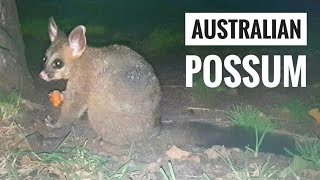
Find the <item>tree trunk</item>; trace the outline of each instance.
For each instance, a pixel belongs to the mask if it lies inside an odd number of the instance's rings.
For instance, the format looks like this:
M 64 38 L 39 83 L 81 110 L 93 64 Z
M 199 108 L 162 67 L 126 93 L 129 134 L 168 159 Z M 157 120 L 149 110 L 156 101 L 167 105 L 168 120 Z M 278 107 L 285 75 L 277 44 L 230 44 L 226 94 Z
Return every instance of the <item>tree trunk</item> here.
M 34 89 L 33 84 L 33 80 L 28 70 L 26 62 L 24 49 L 24 45 L 20 29 L 20 25 L 15 0 L 0 0 L 0 90 L 6 92 L 10 92 L 15 91 L 24 95 L 30 95 Z

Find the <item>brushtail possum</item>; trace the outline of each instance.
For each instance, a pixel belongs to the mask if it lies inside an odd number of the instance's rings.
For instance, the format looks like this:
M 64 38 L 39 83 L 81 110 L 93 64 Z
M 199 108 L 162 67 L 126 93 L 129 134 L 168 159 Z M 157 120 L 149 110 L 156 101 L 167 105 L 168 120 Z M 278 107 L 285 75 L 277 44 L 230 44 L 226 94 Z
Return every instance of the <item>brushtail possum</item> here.
M 56 98 L 51 101 L 56 102 L 57 106 L 61 106 L 61 111 L 57 121 L 49 126 L 58 128 L 77 120 L 86 110 L 91 125 L 98 135 L 108 142 L 118 145 L 123 145 L 130 144 L 135 140 L 148 136 L 156 130 L 161 129 L 163 133 L 169 134 L 180 143 L 195 144 L 202 146 L 221 145 L 241 147 L 255 142 L 254 138 L 240 130 L 231 128 L 225 129 L 215 127 L 209 124 L 197 123 L 185 123 L 179 126 L 163 125 L 159 129 L 160 121 L 159 105 L 161 97 L 161 92 L 159 82 L 151 65 L 147 63 L 143 57 L 126 46 L 115 45 L 99 48 L 95 48 L 87 46 L 86 31 L 85 26 L 81 25 L 74 28 L 68 36 L 59 29 L 53 18 L 50 18 L 48 28 L 51 45 L 47 50 L 44 59 L 44 70 L 40 73 L 40 77 L 46 81 L 59 80 L 63 79 L 67 80 L 66 90 L 61 95 L 55 94 Z M 292 146 L 293 140 L 288 137 L 284 137 L 270 136 L 269 151 L 277 151 L 282 150 L 284 146 Z M 63 96 L 63 104 L 59 103 Z
M 44 70 L 40 73 L 40 77 L 46 81 L 65 79 L 67 83 L 66 89 L 63 93 L 63 103 L 59 117 L 53 126 L 58 128 L 70 123 L 79 118 L 86 110 L 91 125 L 100 137 L 114 144 L 127 144 L 151 131 L 159 119 L 159 105 L 161 94 L 159 83 L 157 78 L 151 65 L 146 62 L 144 58 L 134 51 L 124 46 L 116 45 L 100 48 L 87 47 L 86 30 L 85 26 L 81 25 L 74 28 L 68 37 L 64 32 L 60 31 L 53 18 L 50 18 L 48 28 L 51 45 L 47 50 L 44 59 Z

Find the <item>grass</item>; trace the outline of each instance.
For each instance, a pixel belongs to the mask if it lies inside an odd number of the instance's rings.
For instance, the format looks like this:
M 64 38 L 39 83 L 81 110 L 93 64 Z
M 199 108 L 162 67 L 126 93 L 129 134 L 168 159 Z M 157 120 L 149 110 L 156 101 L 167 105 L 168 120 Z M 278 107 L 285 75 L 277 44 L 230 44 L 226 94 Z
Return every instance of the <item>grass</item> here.
M 0 92 L 0 118 L 3 119 L 10 119 L 16 117 L 20 115 L 20 96 L 18 93 L 14 92 L 8 94 L 3 92 Z
M 278 179 L 278 176 L 281 171 L 279 168 L 270 165 L 270 161 L 271 157 L 269 155 L 264 164 L 258 165 L 254 167 L 249 166 L 248 163 L 247 157 L 244 157 L 244 168 L 240 168 L 234 165 L 232 161 L 231 160 L 230 156 L 227 152 L 225 148 L 223 146 L 223 150 L 224 150 L 226 155 L 224 157 L 221 153 L 217 152 L 223 160 L 229 167 L 232 171 L 232 173 L 233 179 L 244 180 L 254 180 L 252 179 L 259 180 Z
M 174 180 L 178 179 L 176 177 L 176 175 L 174 171 L 173 166 L 171 161 L 168 161 L 169 174 L 165 169 L 165 168 L 161 166 L 160 168 L 160 172 L 163 180 Z M 204 172 L 203 171 L 201 178 L 201 179 L 206 180 L 210 180 L 209 176 Z
M 244 167 L 242 168 L 234 165 L 229 154 L 223 145 L 222 148 L 223 153 L 216 151 L 221 158 L 229 167 L 232 171 L 232 179 L 245 180 L 258 180 L 279 179 L 285 179 L 290 175 L 292 176 L 289 178 L 301 179 L 296 173 L 295 169 L 290 166 L 285 168 L 280 168 L 275 165 L 270 165 L 271 154 L 268 156 L 266 160 L 263 164 L 248 164 L 248 159 L 247 152 L 253 152 L 256 159 L 258 156 L 259 150 L 266 134 L 270 127 L 270 123 L 265 129 L 261 136 L 259 138 L 257 128 L 255 128 L 256 136 L 256 146 L 254 150 L 246 146 L 246 155 L 244 158 Z M 298 146 L 302 155 L 303 153 L 305 157 L 309 161 L 316 159 L 316 163 L 320 163 L 320 160 L 318 152 L 320 145 L 320 141 L 303 149 L 301 145 Z M 165 171 L 164 167 L 160 167 L 160 170 L 163 180 L 176 180 L 176 176 L 171 161 L 168 161 L 169 173 Z M 203 171 L 201 179 L 206 180 L 210 180 L 209 176 Z M 301 166 L 300 165 L 301 169 L 305 169 L 309 166 Z M 317 150 L 315 152 L 315 146 Z M 228 176 L 229 174 L 225 175 Z
M 258 130 L 259 129 L 255 128 L 255 148 L 254 150 L 247 146 L 246 149 L 249 151 L 254 153 L 254 157 L 257 158 L 258 156 L 259 151 L 263 141 L 266 134 L 269 131 L 270 125 L 269 123 L 268 125 L 263 132 L 259 138 L 259 135 Z
M 320 171 L 320 141 L 319 139 L 310 141 L 311 140 L 306 139 L 303 143 L 296 142 L 296 151 L 295 153 L 290 151 L 291 150 L 286 149 L 287 152 L 294 157 L 297 156 L 299 157 L 298 160 L 301 163 L 305 161 L 309 163 L 307 163 L 308 168 L 311 168 L 315 170 Z
M 114 180 L 123 179 L 128 179 L 130 175 L 136 172 L 136 168 L 132 165 L 130 160 L 116 168 L 113 162 L 107 157 L 99 156 L 91 152 L 86 149 L 86 143 L 83 145 L 76 145 L 72 147 L 67 146 L 66 144 L 72 144 L 71 139 L 68 135 L 65 139 L 55 151 L 50 153 L 37 153 L 33 152 L 21 128 L 14 121 L 5 125 L 2 121 L 0 128 L 0 141 L 2 145 L 0 148 L 0 179 L 116 179 Z
M 176 177 L 174 171 L 173 166 L 171 161 L 168 161 L 169 173 L 167 173 L 163 167 L 160 167 L 160 172 L 164 180 L 176 180 Z
M 296 99 L 293 100 L 289 101 L 288 101 L 285 103 L 280 105 L 279 108 L 289 113 L 291 119 L 297 122 L 302 122 L 308 120 L 309 117 L 308 112 L 310 110 L 310 106 L 309 106 L 301 101 Z
M 310 141 L 307 137 L 304 142 L 308 142 L 303 144 L 297 142 L 297 153 L 294 153 L 286 149 L 286 151 L 294 157 L 289 166 L 285 167 L 277 167 L 277 165 L 271 165 L 270 163 L 271 155 L 267 157 L 267 158 L 263 164 L 256 164 L 256 162 L 254 166 L 248 164 L 248 155 L 244 156 L 244 167 L 239 167 L 235 165 L 232 161 L 230 156 L 223 145 L 223 149 L 224 153 L 217 152 L 224 162 L 228 165 L 232 172 L 233 179 L 244 180 L 257 180 L 280 179 L 301 179 L 298 174 L 307 169 L 312 169 L 316 171 L 320 171 L 320 140 L 314 140 Z M 202 178 L 206 180 L 211 180 L 204 172 Z M 252 151 L 247 148 L 246 153 Z M 259 141 L 262 142 L 263 140 L 263 135 Z
M 268 117 L 262 112 L 256 108 L 250 105 L 245 105 L 247 106 L 233 106 L 227 115 L 228 117 L 235 125 L 249 129 L 256 129 L 258 133 L 264 132 L 267 129 L 268 132 L 271 131 L 276 128 L 276 124 L 271 121 L 271 118 Z

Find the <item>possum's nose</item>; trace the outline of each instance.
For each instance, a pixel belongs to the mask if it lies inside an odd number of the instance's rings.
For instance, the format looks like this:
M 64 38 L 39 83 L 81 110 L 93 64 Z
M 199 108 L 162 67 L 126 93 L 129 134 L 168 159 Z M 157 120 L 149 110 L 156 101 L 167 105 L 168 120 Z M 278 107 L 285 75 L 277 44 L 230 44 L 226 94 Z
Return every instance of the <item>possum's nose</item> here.
M 42 71 L 39 75 L 40 78 L 46 81 L 50 81 L 50 80 L 47 73 L 44 71 Z

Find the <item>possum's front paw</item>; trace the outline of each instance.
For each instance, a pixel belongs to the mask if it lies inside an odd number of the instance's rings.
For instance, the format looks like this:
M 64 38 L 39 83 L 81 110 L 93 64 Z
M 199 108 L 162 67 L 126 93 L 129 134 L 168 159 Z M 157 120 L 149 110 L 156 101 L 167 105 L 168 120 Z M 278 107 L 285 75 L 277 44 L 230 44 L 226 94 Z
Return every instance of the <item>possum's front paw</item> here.
M 63 91 L 62 93 L 60 92 L 61 91 L 56 90 L 52 91 L 52 92 L 48 94 L 51 104 L 56 108 L 58 108 L 62 106 L 64 98 Z
M 60 123 L 56 122 L 54 122 L 54 120 L 51 116 L 47 115 L 49 116 L 46 116 L 45 120 L 44 120 L 47 127 L 54 128 L 60 128 L 61 127 Z

